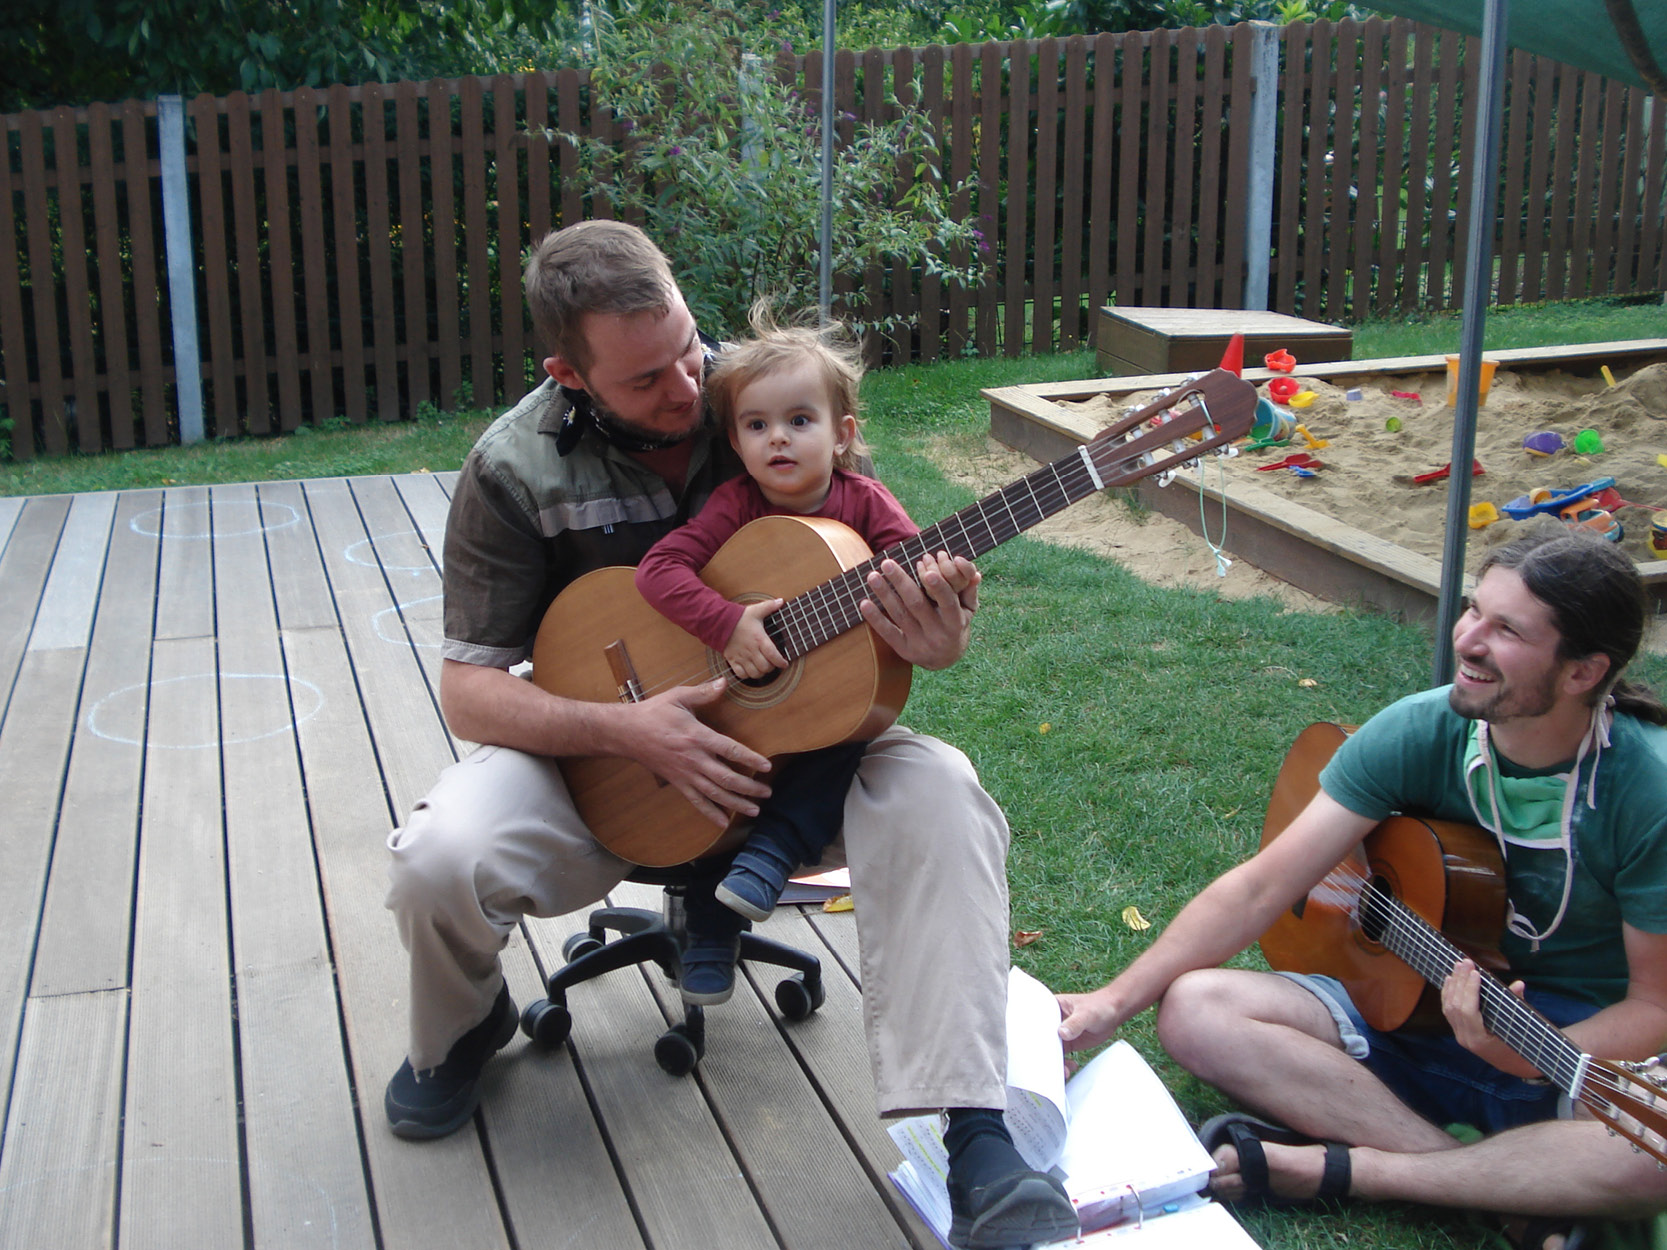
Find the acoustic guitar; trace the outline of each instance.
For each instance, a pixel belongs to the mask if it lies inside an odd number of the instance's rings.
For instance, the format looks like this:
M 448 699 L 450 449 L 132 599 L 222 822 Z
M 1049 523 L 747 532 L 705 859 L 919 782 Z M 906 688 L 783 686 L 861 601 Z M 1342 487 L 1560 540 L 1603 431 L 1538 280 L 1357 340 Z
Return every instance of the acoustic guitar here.
M 1667 1166 L 1667 1071 L 1660 1063 L 1602 1060 L 1584 1053 L 1541 1013 L 1512 993 L 1500 976 L 1507 971 L 1496 944 L 1506 915 L 1503 865 L 1493 835 L 1469 825 L 1397 815 L 1379 824 L 1354 853 L 1271 926 L 1260 942 L 1269 965 L 1278 970 L 1333 976 L 1345 986 L 1367 1022 L 1380 1030 L 1445 1027 L 1438 990 L 1459 958 L 1469 956 L 1483 968 L 1481 1010 L 1486 1027 L 1566 1094 L 1590 1109 L 1601 1121 Z M 1318 790 L 1318 774 L 1351 729 L 1319 722 L 1298 735 L 1277 777 L 1263 828 L 1263 846 L 1279 836 Z
M 940 550 L 972 560 L 1088 495 L 1166 471 L 1248 433 L 1254 418 L 1256 391 L 1231 373 L 1218 369 L 1127 415 L 1085 445 L 876 556 L 849 527 L 823 518 L 775 515 L 751 522 L 726 542 L 701 571 L 701 579 L 732 601 L 786 600 L 763 623 L 788 665 L 765 679 L 748 682 L 731 674 L 722 656 L 657 613 L 637 592 L 631 567 L 603 567 L 573 581 L 548 608 L 535 641 L 532 679 L 539 687 L 562 697 L 591 702 L 636 702 L 677 686 L 727 677 L 728 694 L 701 714 L 711 727 L 772 758 L 873 737 L 896 720 L 907 698 L 912 670 L 863 623 L 858 606 L 867 595 L 866 578 L 887 558 L 915 576 L 917 561 Z M 600 842 L 620 857 L 648 867 L 677 864 L 738 845 L 745 833 L 735 822 L 720 830 L 678 792 L 629 758 L 565 757 L 560 765 L 579 812 Z

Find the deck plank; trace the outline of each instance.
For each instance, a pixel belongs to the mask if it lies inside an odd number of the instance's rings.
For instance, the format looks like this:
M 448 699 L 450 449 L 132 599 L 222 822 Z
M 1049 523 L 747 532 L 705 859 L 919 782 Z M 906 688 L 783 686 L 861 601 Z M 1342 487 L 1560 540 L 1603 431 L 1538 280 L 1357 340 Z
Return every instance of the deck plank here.
M 317 551 L 317 539 L 301 482 L 265 483 L 258 488 L 266 530 L 266 543 L 279 619 L 284 629 L 333 628 L 338 624 L 334 600 Z
M 774 988 L 784 972 L 766 965 L 754 965 L 728 1005 L 707 1012 L 708 1047 L 697 1073 L 720 1121 L 785 1246 L 798 1250 L 840 1250 L 852 1244 L 872 1248 L 908 1246 L 895 1218 L 848 1147 L 837 1116 L 846 1111 L 859 1133 L 864 1124 L 879 1131 L 855 987 L 839 968 L 824 961 L 824 985 L 834 999 L 835 1011 L 818 1011 L 803 1022 L 785 1023 L 773 1009 Z M 616 896 L 628 906 L 658 907 L 659 890 L 626 882 Z M 803 945 L 785 916 L 762 927 L 769 936 L 796 945 Z M 649 978 L 664 1011 L 678 1011 L 676 991 L 657 975 Z M 794 1063 L 795 1053 L 840 1059 L 830 1071 Z M 844 1084 L 855 1097 L 823 1100 L 824 1083 Z
M 778 1245 L 746 1182 L 744 1172 L 710 1111 L 698 1082 L 662 1073 L 652 1058 L 652 1042 L 668 1024 L 645 977 L 661 975 L 651 964 L 649 973 L 627 968 L 575 987 L 568 1000 L 574 1016 L 572 1040 L 649 1239 L 653 1245 L 688 1250 L 715 1245 L 747 1250 Z M 527 926 L 547 964 L 559 964 L 559 944 L 565 932 L 541 921 Z
M 27 645 L 30 649 L 85 648 L 88 644 L 117 497 L 113 493 L 74 496 Z
M 58 496 L 32 500 L 22 512 L 0 557 L 0 707 L 13 687 L 63 527 L 70 509 L 71 496 Z
M 294 742 L 294 720 L 315 713 L 317 690 L 290 681 L 284 671 L 272 588 L 268 578 L 262 512 L 254 487 L 216 487 L 213 497 L 216 612 L 223 713 L 221 734 L 228 866 L 252 1231 L 257 1245 L 373 1247 L 375 1237 L 350 1088 L 340 1042 L 340 1026 L 305 794 Z
M 135 527 L 132 520 L 161 504 L 160 492 L 123 492 L 115 509 L 80 698 L 79 725 L 69 763 L 30 990 L 37 997 L 126 987 L 128 981 L 133 890 L 151 649 L 151 627 L 161 541 Z
M 233 1041 L 224 859 L 213 638 L 161 638 L 155 645 L 134 937 L 131 1019 L 122 1157 L 120 1223 L 123 1248 L 240 1245 L 244 1226 Z M 204 620 L 208 614 L 195 604 L 178 602 L 179 621 Z M 176 590 L 208 584 L 193 572 L 176 583 Z M 164 566 L 177 539 L 164 540 Z M 173 566 L 182 574 L 191 570 L 188 559 Z
M 454 750 L 434 707 L 434 696 L 408 642 L 385 631 L 384 626 L 396 607 L 384 574 L 375 559 L 374 537 L 364 525 L 353 490 L 344 482 L 307 486 L 308 503 L 319 538 L 319 548 L 335 599 L 341 629 L 353 661 L 360 699 L 372 730 L 394 811 L 402 816 L 429 789 L 441 769 L 455 760 Z
M 547 1050 L 517 1039 L 489 1065 L 482 1086 L 482 1117 L 509 1222 L 521 1245 L 582 1250 L 605 1245 L 610 1250 L 638 1250 L 645 1245 L 605 1137 L 605 1128 L 596 1121 L 572 1046 Z M 506 978 L 517 1004 L 544 995 L 544 982 L 527 943 L 517 938 L 504 953 Z M 550 922 L 557 933 L 585 927 L 582 915 Z
M 159 577 L 156 629 L 157 639 L 209 638 L 214 633 L 213 604 L 210 582 L 212 570 L 209 490 L 205 487 L 172 488 L 165 492 L 160 510 L 152 514 L 142 514 L 134 519 L 142 532 L 153 532 L 163 539 Z
M 4 784 L 6 815 L 0 822 L 0 908 L 0 950 L 29 953 L 36 937 L 64 773 L 75 716 L 74 693 L 81 679 L 85 653 L 68 649 L 29 653 L 19 670 L 11 711 L 0 726 L 0 777 Z M 0 958 L 0 1073 L 11 1073 L 27 987 L 29 958 Z M 0 1084 L 0 1114 L 8 1114 L 12 1083 Z
M 123 1044 L 126 1020 L 126 992 L 110 991 L 33 1000 L 25 1023 L 18 1058 L 14 1117 L 7 1130 L 5 1155 L 0 1160 L 0 1247 L 94 1247 L 114 1244 L 114 1196 L 121 1103 Z
M 0 553 L 3 553 L 15 524 L 27 501 L 24 497 L 13 496 L 0 498 Z
M 363 559 L 374 560 L 385 580 L 394 605 L 376 616 L 378 636 L 391 646 L 409 646 L 435 699 L 436 716 L 441 642 L 443 637 L 440 562 L 391 479 L 361 479 L 354 483 L 354 494 L 370 538 Z

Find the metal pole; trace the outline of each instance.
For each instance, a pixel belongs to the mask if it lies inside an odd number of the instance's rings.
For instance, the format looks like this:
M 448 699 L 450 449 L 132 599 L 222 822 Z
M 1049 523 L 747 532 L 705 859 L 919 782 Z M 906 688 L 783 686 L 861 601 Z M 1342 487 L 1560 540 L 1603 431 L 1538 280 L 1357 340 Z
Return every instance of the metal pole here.
M 1483 341 L 1487 305 L 1492 293 L 1493 230 L 1498 172 L 1508 0 L 1486 0 L 1482 32 L 1481 61 L 1477 76 L 1479 122 L 1471 156 L 1472 192 L 1468 224 L 1462 323 L 1442 570 L 1431 684 L 1444 685 L 1453 680 L 1454 662 L 1450 639 L 1459 616 L 1465 578 L 1465 559 Z
M 1276 141 L 1279 49 L 1279 28 L 1269 22 L 1252 23 L 1252 84 L 1250 122 L 1249 183 L 1244 221 L 1246 268 L 1243 307 L 1248 310 L 1266 310 L 1269 306 L 1269 274 L 1271 258 L 1271 227 Z
M 158 119 L 164 235 L 171 316 L 173 352 L 181 443 L 199 442 L 205 437 L 194 274 L 194 258 L 190 222 L 189 189 L 185 153 L 185 119 L 182 97 L 175 95 L 158 96 Z
M 821 118 L 821 217 L 819 247 L 819 308 L 824 324 L 831 318 L 832 290 L 833 168 L 834 142 L 834 84 L 836 0 L 824 0 Z

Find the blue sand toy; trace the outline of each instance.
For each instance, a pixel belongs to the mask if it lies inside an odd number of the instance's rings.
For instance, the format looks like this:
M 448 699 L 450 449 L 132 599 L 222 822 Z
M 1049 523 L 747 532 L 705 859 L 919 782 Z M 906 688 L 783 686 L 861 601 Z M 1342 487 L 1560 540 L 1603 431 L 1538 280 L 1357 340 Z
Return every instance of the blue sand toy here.
M 1569 505 L 1615 485 L 1614 477 L 1604 477 L 1578 487 L 1552 490 L 1543 497 L 1536 500 L 1528 495 L 1521 496 L 1500 508 L 1503 513 L 1515 520 L 1522 520 L 1535 515 L 1558 512 Z

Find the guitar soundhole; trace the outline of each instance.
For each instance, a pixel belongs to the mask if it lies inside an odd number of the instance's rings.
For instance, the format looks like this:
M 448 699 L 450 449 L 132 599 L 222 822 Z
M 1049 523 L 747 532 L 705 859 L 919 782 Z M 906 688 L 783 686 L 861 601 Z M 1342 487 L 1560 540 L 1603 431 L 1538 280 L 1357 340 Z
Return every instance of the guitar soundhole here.
M 776 671 L 760 678 L 743 679 L 734 677 L 720 653 L 708 650 L 708 669 L 713 677 L 729 677 L 728 698 L 746 708 L 759 709 L 776 706 L 790 697 L 800 684 L 804 671 L 804 657 L 795 660 L 785 669 Z
M 1381 903 L 1394 897 L 1389 883 L 1382 875 L 1374 875 L 1361 893 L 1359 908 L 1359 921 L 1362 933 L 1371 942 L 1381 944 L 1384 937 L 1387 917 Z

